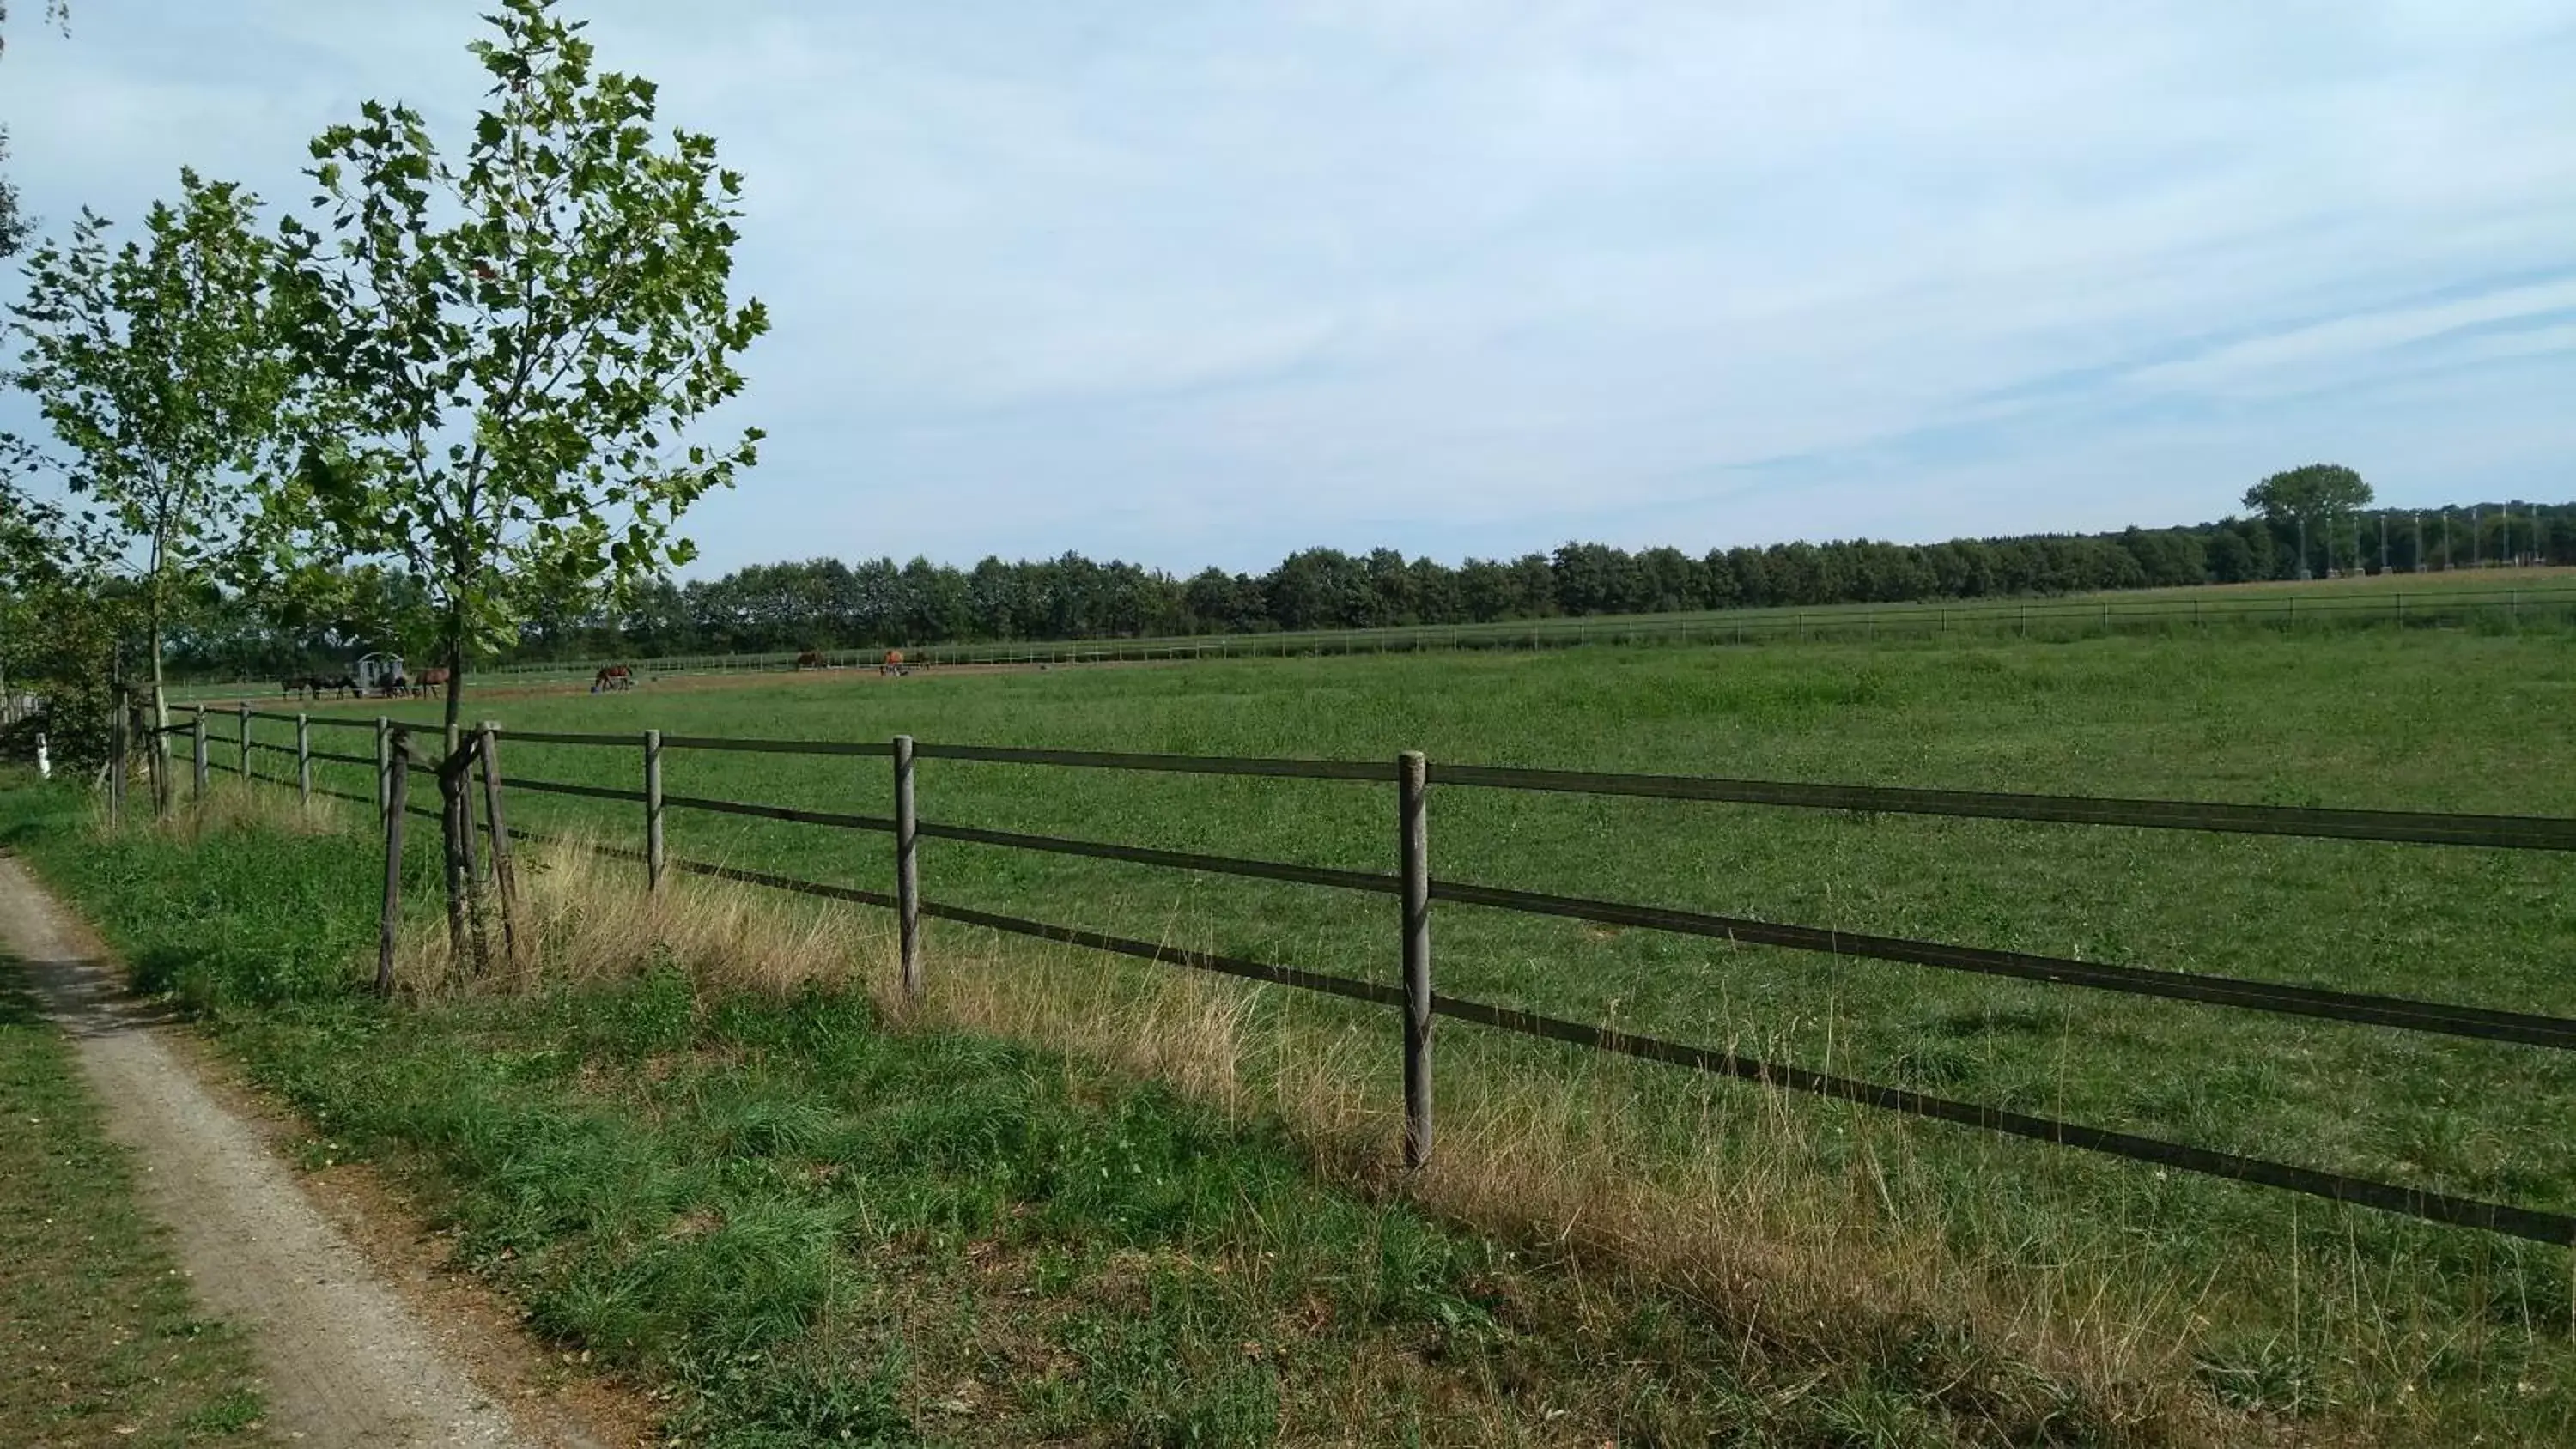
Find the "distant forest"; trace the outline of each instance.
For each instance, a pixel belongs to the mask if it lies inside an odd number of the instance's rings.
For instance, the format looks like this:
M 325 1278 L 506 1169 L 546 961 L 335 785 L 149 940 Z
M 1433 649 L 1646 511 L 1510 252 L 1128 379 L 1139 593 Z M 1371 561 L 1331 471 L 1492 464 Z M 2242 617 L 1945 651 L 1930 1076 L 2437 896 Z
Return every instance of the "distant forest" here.
M 538 606 L 507 661 L 880 647 L 968 641 L 1097 639 L 1441 624 L 1759 607 L 1986 599 L 2301 578 L 2299 525 L 2247 517 L 2196 526 L 2086 535 L 2030 535 L 1913 545 L 1854 540 L 1690 552 L 1575 543 L 1509 560 L 1472 559 L 1455 566 L 1382 548 L 1360 555 L 1320 547 L 1296 552 L 1260 576 L 1209 569 L 1185 578 L 1123 561 L 1096 562 L 1075 553 L 1036 562 L 988 558 L 967 570 L 926 561 L 812 559 L 749 566 L 712 580 L 653 581 L 620 608 Z M 2307 529 L 2306 575 L 2433 571 L 2510 563 L 2576 564 L 2576 506 L 2512 503 L 2425 510 L 2362 510 Z M 341 616 L 283 628 L 260 611 L 221 605 L 178 638 L 178 663 L 194 672 L 250 674 L 339 659 L 365 647 L 420 648 L 417 608 L 399 578 L 373 576 Z

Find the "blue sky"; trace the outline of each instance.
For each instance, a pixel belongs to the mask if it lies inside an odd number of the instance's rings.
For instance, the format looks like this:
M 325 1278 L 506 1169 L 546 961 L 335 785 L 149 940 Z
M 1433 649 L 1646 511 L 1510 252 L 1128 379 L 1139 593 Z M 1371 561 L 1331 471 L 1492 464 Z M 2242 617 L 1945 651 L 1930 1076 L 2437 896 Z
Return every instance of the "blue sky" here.
M 1900 539 L 2215 518 L 2265 472 L 2318 459 L 2350 463 L 2398 505 L 2505 496 L 2576 499 L 2576 0 L 2082 5 L 1313 0 L 1197 5 L 601 0 L 587 6 L 605 62 L 661 81 L 666 120 L 713 132 L 751 183 L 742 277 L 775 314 L 733 418 L 769 429 L 762 466 L 689 516 L 709 569 L 788 556 L 1088 554 L 1256 570 L 1310 543 L 1458 556 L 1540 550 L 1573 537 L 1693 548 L 1855 534 Z M 304 140 L 369 96 L 409 100 L 452 127 L 478 101 L 475 4 L 401 0 L 77 0 L 68 41 L 16 16 L 0 94 L 27 203 L 56 226 L 87 204 L 130 220 L 188 164 L 297 202 Z

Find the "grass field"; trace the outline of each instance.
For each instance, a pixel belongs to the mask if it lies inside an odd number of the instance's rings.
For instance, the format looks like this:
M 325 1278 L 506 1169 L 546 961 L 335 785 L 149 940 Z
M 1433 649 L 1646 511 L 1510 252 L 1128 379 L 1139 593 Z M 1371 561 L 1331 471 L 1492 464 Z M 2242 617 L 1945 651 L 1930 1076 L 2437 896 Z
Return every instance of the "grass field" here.
M 2343 806 L 2576 814 L 2567 719 L 2576 699 L 2576 661 L 2564 636 L 2425 632 L 1869 646 L 1816 650 L 1660 649 L 1307 661 L 746 686 L 732 691 L 507 700 L 486 710 L 521 728 L 746 734 L 1381 759 L 1415 746 L 1441 761 Z M 2576 863 L 2547 855 L 1434 790 L 1432 836 L 1436 876 L 2023 950 L 2567 1014 L 2576 1000 L 2562 967 L 2576 936 Z M 1443 991 L 1769 1054 L 1947 1095 L 2478 1196 L 2576 1209 L 2560 1127 L 2576 1104 L 2576 1067 L 2552 1054 L 1441 907 L 1434 932 Z M 1803 1102 L 1661 1075 L 1622 1080 L 1651 1136 L 1697 1136 L 1743 1112 L 1787 1113 L 1819 1173 L 1867 1162 L 1889 1220 L 1931 1225 L 1964 1256 L 2005 1273 L 2071 1272 L 2190 1342 L 2209 1384 L 2236 1402 L 2282 1412 L 2545 1443 L 2574 1432 L 2567 1254 Z M 924 818 L 1365 869 L 1392 867 L 1392 792 L 1377 786 L 1118 775 L 931 761 L 920 766 Z M 933 898 L 1391 980 L 1396 929 L 1386 901 L 926 841 L 922 877 Z M 672 753 L 672 792 L 884 814 L 890 795 L 884 761 Z M 675 852 L 885 889 L 885 839 L 673 812 Z M 636 756 L 513 743 L 512 773 L 632 787 Z M 519 794 L 514 822 L 634 838 L 636 811 Z M 1443 1060 L 1540 1074 L 1588 1067 L 1451 1032 Z
M 0 1442 L 21 1446 L 248 1444 L 269 1442 L 260 1432 L 261 1405 L 246 1344 L 225 1326 L 200 1318 L 161 1238 L 134 1200 L 128 1159 L 107 1137 L 66 1043 L 21 988 L 19 963 L 0 957 L 0 1181 L 0 1365 L 8 1375 L 0 1394 Z

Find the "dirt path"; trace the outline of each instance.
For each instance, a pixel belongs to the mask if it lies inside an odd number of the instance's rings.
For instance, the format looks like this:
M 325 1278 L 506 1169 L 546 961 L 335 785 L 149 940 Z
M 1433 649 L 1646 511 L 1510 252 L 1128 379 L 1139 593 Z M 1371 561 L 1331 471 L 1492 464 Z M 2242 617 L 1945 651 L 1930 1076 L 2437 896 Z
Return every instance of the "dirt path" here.
M 0 855 L 0 945 L 27 963 L 33 988 L 69 1034 L 113 1136 L 135 1153 L 144 1208 L 173 1230 L 175 1248 L 205 1309 L 249 1330 L 265 1374 L 270 1424 L 284 1440 L 324 1446 L 523 1446 L 535 1449 L 604 1449 L 607 1441 L 552 1411 L 521 1424 L 462 1367 L 483 1357 L 467 1339 L 479 1325 L 431 1322 L 409 1304 L 307 1196 L 258 1126 L 219 1099 L 148 1011 L 122 995 L 118 974 L 79 924 L 53 902 L 17 860 Z

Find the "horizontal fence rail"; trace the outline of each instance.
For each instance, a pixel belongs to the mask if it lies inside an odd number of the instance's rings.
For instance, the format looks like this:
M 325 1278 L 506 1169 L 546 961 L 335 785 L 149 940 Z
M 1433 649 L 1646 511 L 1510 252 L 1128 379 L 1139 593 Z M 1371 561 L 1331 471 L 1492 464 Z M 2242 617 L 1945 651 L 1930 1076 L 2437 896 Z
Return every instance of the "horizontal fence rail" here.
M 1376 983 L 1107 934 L 957 906 L 924 901 L 922 913 L 961 924 L 1278 985 L 1375 1005 L 1402 1006 L 1405 998 L 1402 990 Z
M 1720 939 L 1743 944 L 1890 961 L 1960 971 L 2450 1035 L 2576 1049 L 2576 1020 L 2171 971 L 2121 966 L 1653 907 L 1435 880 L 1429 886 L 1434 900 Z
M 1383 782 L 1394 779 L 1393 767 L 1383 763 L 1349 761 L 1190 756 L 1170 754 L 1037 749 L 924 743 L 916 747 L 919 757 L 966 761 L 1170 773 Z
M 1398 894 L 1402 886 L 1396 876 L 1236 857 L 1201 854 L 924 822 L 917 829 L 923 837 L 1217 874 L 1264 879 L 1381 894 Z
M 620 788 L 538 780 L 519 776 L 510 776 L 507 783 L 513 788 L 530 790 L 540 793 L 644 804 L 647 798 L 644 792 Z
M 594 733 L 574 733 L 516 730 L 509 730 L 501 736 L 509 742 L 577 746 L 634 747 L 637 741 L 635 736 Z
M 1383 783 L 1418 792 L 1422 784 L 2096 826 L 2183 829 L 2510 850 L 2576 850 L 2576 821 L 2551 818 L 2159 801 L 1456 765 L 1242 758 L 988 746 L 499 731 L 492 739 L 639 750 L 647 788 L 640 791 L 507 774 L 513 789 L 644 806 L 647 848 L 640 851 L 493 824 L 511 839 L 567 844 L 646 865 L 657 890 L 665 870 L 896 911 L 904 921 L 907 990 L 917 986 L 912 921 L 927 918 L 1437 1017 L 2005 1135 L 2541 1242 L 2576 1246 L 2576 1216 L 2489 1202 L 1967 1102 L 1428 990 L 1428 945 L 1407 944 L 1417 989 L 1127 937 L 921 898 L 910 863 L 919 839 L 1273 881 L 1662 931 L 1730 942 L 2556 1050 L 2576 1049 L 2576 1018 L 2063 958 L 1436 879 L 1418 851 L 1403 851 L 1403 873 L 1387 874 L 918 820 L 912 808 L 915 760 Z M 900 867 L 896 894 L 669 855 L 662 845 L 662 813 L 674 809 L 894 835 Z M 898 806 L 894 818 L 668 793 L 661 786 L 666 749 L 892 757 Z M 312 761 L 377 768 L 377 760 L 252 739 L 245 728 L 240 744 L 296 756 L 307 793 L 384 808 L 384 799 L 310 784 Z M 1428 1035 L 1408 1031 L 1407 1161 L 1429 1150 L 1429 1096 L 1412 1093 L 1415 1072 L 1428 1084 Z M 202 751 L 211 739 L 194 724 L 169 730 Z M 399 740 L 436 727 L 396 723 L 385 727 Z M 297 716 L 241 711 L 242 717 L 297 721 Z M 439 813 L 412 804 L 404 813 L 435 820 Z
M 860 742 L 665 735 L 660 736 L 661 747 L 698 750 L 836 756 L 883 757 L 891 755 L 892 745 L 882 742 Z M 631 744 L 632 740 L 618 740 L 622 744 Z M 512 738 L 529 738 L 523 734 Z
M 1546 792 L 1577 793 L 1852 811 L 2449 845 L 2477 845 L 2516 849 L 2576 850 L 2576 819 L 2340 809 L 1942 790 L 1435 764 L 1431 769 L 1432 783 Z
M 892 832 L 897 823 L 890 819 L 845 813 L 818 811 L 759 803 L 741 802 L 665 793 L 660 800 L 666 808 L 680 808 L 861 831 Z M 646 798 L 640 794 L 633 797 L 640 800 Z

